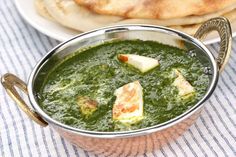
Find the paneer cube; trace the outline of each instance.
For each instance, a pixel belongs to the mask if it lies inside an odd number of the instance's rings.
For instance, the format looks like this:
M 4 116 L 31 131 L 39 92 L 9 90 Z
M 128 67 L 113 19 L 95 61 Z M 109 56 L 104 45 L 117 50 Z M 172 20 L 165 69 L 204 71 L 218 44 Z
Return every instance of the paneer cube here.
M 173 85 L 177 87 L 179 92 L 179 96 L 184 99 L 188 98 L 194 95 L 195 94 L 195 90 L 194 89 L 191 85 L 184 77 L 177 69 L 174 69 L 174 71 L 177 76 L 177 77 L 173 83 Z
M 119 60 L 132 66 L 139 70 L 143 73 L 144 73 L 154 68 L 159 65 L 159 63 L 157 59 L 155 59 L 148 57 L 132 54 L 119 54 L 118 57 Z
M 79 107 L 82 114 L 87 117 L 91 115 L 92 115 L 93 112 L 97 110 L 97 103 L 98 105 L 97 101 L 96 101 L 84 96 L 78 96 L 77 100 L 77 104 Z
M 116 97 L 115 104 L 114 102 L 113 109 L 113 119 L 114 121 L 118 121 L 124 124 L 133 124 L 143 119 L 143 96 L 142 87 L 139 82 L 140 81 L 136 81 L 129 83 L 117 89 L 114 94 Z

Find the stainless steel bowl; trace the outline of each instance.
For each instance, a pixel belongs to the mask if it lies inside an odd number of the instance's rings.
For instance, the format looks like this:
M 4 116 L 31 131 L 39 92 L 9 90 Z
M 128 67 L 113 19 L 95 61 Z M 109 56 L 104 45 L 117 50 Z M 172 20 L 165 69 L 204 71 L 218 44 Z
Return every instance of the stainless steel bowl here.
M 86 150 L 91 151 L 97 154 L 102 154 L 106 156 L 131 156 L 144 153 L 156 149 L 179 136 L 194 123 L 199 116 L 205 101 L 209 98 L 216 87 L 220 71 L 222 71 L 230 55 L 232 36 L 230 24 L 227 19 L 220 17 L 209 20 L 204 23 L 193 37 L 181 32 L 171 29 L 163 27 L 148 25 L 125 25 L 102 28 L 89 32 L 81 34 L 57 46 L 45 55 L 37 64 L 31 74 L 27 85 L 15 75 L 8 73 L 3 76 L 1 81 L 7 92 L 30 118 L 43 127 L 48 125 L 56 130 L 59 134 L 78 146 Z M 100 44 L 104 42 L 113 40 L 118 39 L 122 40 L 129 39 L 151 40 L 185 49 L 191 53 L 195 53 L 196 55 L 205 67 L 209 75 L 210 81 L 207 91 L 203 98 L 190 109 L 177 117 L 166 122 L 154 126 L 132 131 L 112 132 L 100 132 L 77 129 L 61 123 L 53 119 L 42 110 L 38 104 L 38 100 L 37 93 L 42 85 L 43 81 L 47 75 L 49 70 L 51 69 L 65 57 L 79 49 L 94 45 Z M 218 31 L 221 39 L 219 55 L 215 58 L 213 55 L 200 40 L 213 30 Z M 17 87 L 27 94 L 33 109 L 29 107 L 17 92 L 15 87 Z

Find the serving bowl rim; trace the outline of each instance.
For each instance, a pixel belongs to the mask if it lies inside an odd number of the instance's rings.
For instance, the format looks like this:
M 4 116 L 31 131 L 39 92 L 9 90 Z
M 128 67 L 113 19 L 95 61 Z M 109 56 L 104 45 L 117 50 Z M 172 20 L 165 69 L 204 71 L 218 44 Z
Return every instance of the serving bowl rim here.
M 197 110 L 201 108 L 206 100 L 210 97 L 214 90 L 217 84 L 219 74 L 217 65 L 214 57 L 207 47 L 203 43 L 197 39 L 187 34 L 180 31 L 160 26 L 141 24 L 126 24 L 124 25 L 120 25 L 100 28 L 87 32 L 78 35 L 64 42 L 59 44 L 43 56 L 41 60 L 37 63 L 30 75 L 27 85 L 28 97 L 33 109 L 47 122 L 55 127 L 80 135 L 98 138 L 116 138 L 131 137 L 145 135 L 155 132 L 160 131 L 175 125 L 180 122 L 186 119 L 196 112 Z M 153 126 L 130 131 L 108 132 L 92 131 L 80 129 L 64 124 L 52 118 L 43 111 L 37 102 L 35 96 L 33 89 L 33 85 L 35 77 L 40 69 L 47 60 L 62 47 L 70 43 L 75 40 L 81 40 L 87 37 L 91 38 L 91 37 L 109 32 L 116 31 L 134 31 L 132 30 L 145 31 L 156 31 L 169 34 L 175 36 L 179 36 L 184 39 L 195 44 L 201 48 L 202 50 L 206 52 L 210 60 L 213 67 L 212 74 L 212 80 L 210 83 L 208 90 L 202 98 L 191 108 L 180 115 L 163 123 L 158 124 Z

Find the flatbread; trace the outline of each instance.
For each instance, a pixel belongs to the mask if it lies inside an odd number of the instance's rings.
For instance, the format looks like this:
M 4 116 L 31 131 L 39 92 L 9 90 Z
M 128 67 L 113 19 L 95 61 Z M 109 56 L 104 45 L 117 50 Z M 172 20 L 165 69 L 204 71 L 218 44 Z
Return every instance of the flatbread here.
M 164 20 L 154 19 L 123 19 L 116 23 L 119 24 L 149 24 L 165 26 L 178 25 L 188 25 L 192 24 L 201 23 L 211 18 L 217 17 L 230 11 L 236 8 L 236 4 L 235 4 L 231 6 L 230 6 L 216 12 L 204 15 L 198 16 L 189 16 L 181 18 L 169 19 Z M 37 12 L 42 16 L 50 20 L 54 20 L 52 16 L 50 15 L 45 6 L 43 0 L 36 0 L 35 3 Z M 79 8 L 75 10 L 79 10 L 81 8 Z M 92 16 L 91 18 L 90 16 L 91 20 L 93 20 Z M 91 11 L 87 10 L 86 11 L 90 12 Z M 84 13 L 85 11 L 85 10 L 83 11 Z M 78 16 L 80 16 L 79 14 Z M 116 16 L 115 18 L 117 18 Z M 78 18 L 79 20 L 79 17 Z
M 198 24 L 188 25 L 181 25 L 171 26 L 169 27 L 186 33 L 192 35 L 194 35 L 197 30 L 198 30 L 202 23 Z M 236 19 L 236 9 L 232 11 L 223 15 L 223 17 L 225 17 L 231 22 L 235 21 Z
M 34 2 L 36 10 L 38 14 L 47 19 L 53 21 L 55 21 L 48 11 L 47 10 L 44 4 L 43 0 L 35 0 L 35 4 Z
M 233 10 L 236 8 L 236 4 L 233 5 L 228 7 L 227 7 L 222 10 L 217 11 L 213 13 L 203 15 L 195 16 L 188 16 L 180 18 L 168 19 L 124 19 L 118 22 L 120 24 L 147 24 L 158 25 L 165 26 L 182 25 L 189 25 L 194 24 L 201 23 L 210 19 L 216 17 L 220 16 Z
M 231 21 L 236 18 L 236 4 L 214 13 L 200 16 L 190 16 L 181 18 L 165 20 L 151 19 L 123 19 L 119 17 L 115 16 L 98 15 L 83 7 L 79 6 L 72 0 L 36 0 L 36 7 L 39 14 L 44 17 L 48 19 L 53 20 L 64 26 L 80 31 L 89 31 L 93 29 L 96 29 L 100 27 L 116 25 L 123 24 L 148 24 L 165 26 L 185 32 L 191 35 L 193 35 L 200 26 L 202 22 L 203 22 L 211 18 L 221 16 L 224 12 L 223 16 L 227 17 Z
M 145 18 L 156 19 L 168 19 L 184 17 L 194 15 L 202 15 L 218 11 L 232 5 L 236 3 L 236 0 L 75 0 L 79 5 L 84 6 L 93 11 L 99 14 L 106 15 L 111 15 L 120 16 L 126 18 L 142 18 L 147 19 Z
M 120 17 L 101 15 L 94 13 L 83 7 L 78 6 L 73 0 L 44 0 L 44 5 L 52 17 L 59 23 L 64 26 L 74 29 L 82 31 L 86 31 L 105 26 L 110 23 L 113 23 L 118 21 L 122 19 Z

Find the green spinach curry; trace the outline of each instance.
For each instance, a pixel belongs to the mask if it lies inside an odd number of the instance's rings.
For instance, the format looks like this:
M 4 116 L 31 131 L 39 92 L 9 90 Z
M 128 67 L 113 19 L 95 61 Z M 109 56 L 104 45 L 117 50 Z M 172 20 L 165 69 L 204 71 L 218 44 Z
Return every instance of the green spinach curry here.
M 131 40 L 125 40 L 123 41 L 117 41 L 109 42 L 82 50 L 75 53 L 61 62 L 58 66 L 51 70 L 39 93 L 40 97 L 40 105 L 45 112 L 54 119 L 73 127 L 81 129 L 96 131 L 104 131 L 108 132 L 126 130 L 133 130 L 147 127 L 159 124 L 167 121 L 181 114 L 190 108 L 198 101 L 202 98 L 206 91 L 209 83 L 208 75 L 204 73 L 204 67 L 196 57 L 188 54 L 185 50 L 151 41 Z M 116 96 L 114 93 L 117 89 L 133 81 L 138 81 L 142 88 L 143 110 L 143 118 L 135 123 L 128 124 L 123 124 L 113 119 L 113 106 L 116 100 Z M 121 61 L 118 57 L 121 54 L 133 54 L 147 57 L 158 60 L 158 65 L 146 72 L 142 72 L 138 69 Z M 177 78 L 176 71 L 182 76 L 194 92 L 191 96 L 185 97 L 181 97 L 178 87 L 175 83 Z M 78 104 L 88 104 L 87 108 L 79 105 Z

